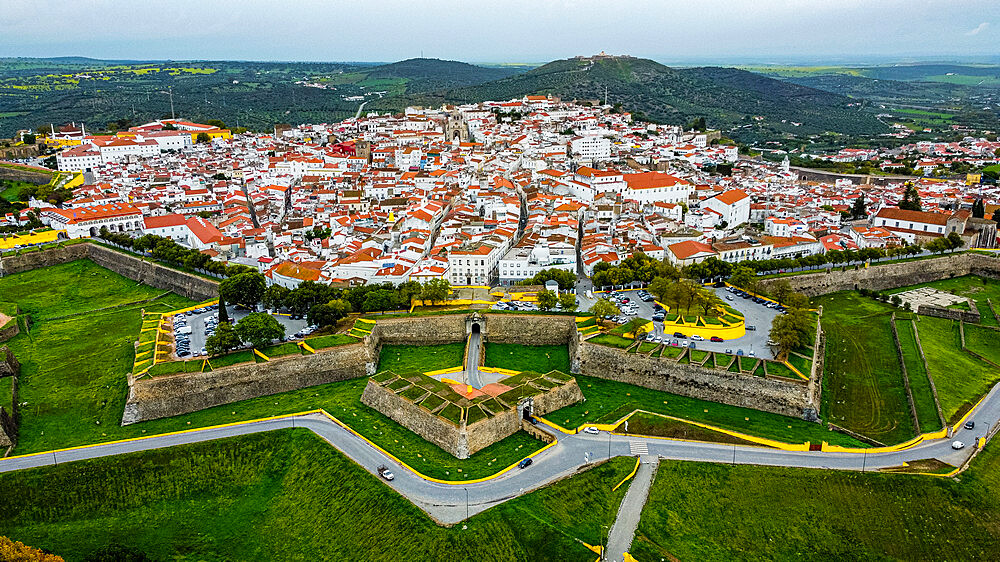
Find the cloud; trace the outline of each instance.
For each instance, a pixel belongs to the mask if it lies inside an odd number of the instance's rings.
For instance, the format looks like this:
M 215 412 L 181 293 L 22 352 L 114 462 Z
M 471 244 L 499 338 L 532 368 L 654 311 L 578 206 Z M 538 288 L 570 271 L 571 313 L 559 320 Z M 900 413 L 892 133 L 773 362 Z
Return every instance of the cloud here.
M 989 26 L 989 22 L 983 22 L 973 29 L 965 33 L 966 36 L 974 36 L 985 30 Z

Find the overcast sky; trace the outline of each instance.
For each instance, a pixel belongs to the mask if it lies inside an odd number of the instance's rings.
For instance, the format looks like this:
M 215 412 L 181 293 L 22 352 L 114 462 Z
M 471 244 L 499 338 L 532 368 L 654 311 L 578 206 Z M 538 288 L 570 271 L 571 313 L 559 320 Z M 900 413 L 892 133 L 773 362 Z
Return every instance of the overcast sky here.
M 1000 55 L 1000 0 L 498 0 L 489 2 L 465 0 L 2 0 L 0 8 L 0 56 L 83 56 L 107 59 L 342 61 L 392 61 L 421 56 L 476 62 L 539 62 L 602 51 L 652 58 L 665 63 L 702 62 L 853 62 L 923 59 L 971 60 Z

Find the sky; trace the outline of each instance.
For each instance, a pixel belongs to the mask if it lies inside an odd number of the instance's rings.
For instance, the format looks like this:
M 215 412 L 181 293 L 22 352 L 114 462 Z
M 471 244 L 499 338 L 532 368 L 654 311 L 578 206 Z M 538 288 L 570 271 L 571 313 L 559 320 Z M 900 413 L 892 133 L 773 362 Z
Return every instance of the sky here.
M 156 60 L 391 61 L 422 56 L 471 62 L 512 62 L 535 63 L 603 51 L 649 58 L 666 63 L 831 63 L 900 62 L 912 60 L 999 60 L 1000 52 L 1000 0 L 988 0 L 417 0 L 3 0 L 0 18 L 0 57 L 82 56 L 105 59 Z

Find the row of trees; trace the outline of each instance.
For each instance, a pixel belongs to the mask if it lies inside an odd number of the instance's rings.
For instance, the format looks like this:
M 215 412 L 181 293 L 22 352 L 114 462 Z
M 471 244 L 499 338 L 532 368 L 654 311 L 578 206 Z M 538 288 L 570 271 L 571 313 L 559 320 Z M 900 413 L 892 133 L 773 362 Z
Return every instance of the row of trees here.
M 540 285 L 544 285 L 547 281 L 554 280 L 559 283 L 559 289 L 565 291 L 574 287 L 576 280 L 575 272 L 557 268 L 549 268 L 542 270 L 532 277 L 518 282 L 517 284 L 523 286 Z
M 153 258 L 191 269 L 201 269 L 222 276 L 233 276 L 243 273 L 256 271 L 254 268 L 239 264 L 228 264 L 211 260 L 210 256 L 197 250 L 184 247 L 169 238 L 148 234 L 137 238 L 133 238 L 127 234 L 110 232 L 106 227 L 102 227 L 100 233 L 101 238 L 118 245 L 139 252 L 149 252 Z
M 671 279 L 679 279 L 682 273 L 670 263 L 650 257 L 641 252 L 637 252 L 632 256 L 624 260 L 617 265 L 612 265 L 606 262 L 600 262 L 595 265 L 592 280 L 595 287 L 626 285 L 634 282 L 649 283 L 656 277 L 663 277 Z

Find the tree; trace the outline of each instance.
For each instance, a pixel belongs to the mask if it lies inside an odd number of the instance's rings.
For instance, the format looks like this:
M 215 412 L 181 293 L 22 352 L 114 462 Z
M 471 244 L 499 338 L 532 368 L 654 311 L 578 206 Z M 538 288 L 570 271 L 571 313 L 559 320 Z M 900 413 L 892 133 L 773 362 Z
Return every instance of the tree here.
M 323 326 L 335 325 L 341 319 L 351 312 L 351 306 L 348 301 L 340 299 L 335 299 L 325 303 L 318 304 L 310 308 L 306 316 L 309 323 L 314 325 Z
M 395 302 L 395 298 L 394 293 L 386 289 L 377 289 L 366 294 L 364 298 L 363 309 L 366 312 L 371 312 L 378 311 L 382 314 L 386 310 L 392 307 Z
M 946 238 L 948 249 L 957 249 L 963 247 L 965 243 L 961 236 L 956 232 L 950 232 Z
M 197 144 L 207 143 L 211 142 L 211 137 L 207 133 L 201 132 L 196 135 L 195 140 Z
M 811 344 L 810 334 L 811 322 L 807 312 L 801 309 L 791 309 L 787 314 L 779 315 L 773 319 L 769 338 L 777 344 L 778 350 L 777 356 L 784 359 L 790 351 L 798 347 Z
M 921 211 L 922 209 L 921 200 L 916 188 L 912 182 L 907 182 L 903 197 L 898 206 L 900 209 L 916 211 Z
M 670 292 L 672 283 L 667 279 L 663 277 L 655 277 L 648 287 L 648 291 L 655 296 L 658 301 L 665 302 L 668 300 L 668 296 Z
M 239 321 L 235 328 L 235 332 L 243 342 L 249 343 L 256 348 L 261 348 L 267 346 L 273 340 L 284 337 L 285 331 L 285 327 L 273 317 L 265 313 L 252 313 Z
M 592 305 L 589 311 L 591 314 L 595 315 L 599 322 L 602 318 L 619 315 L 621 311 L 614 304 L 605 298 L 601 298 Z
M 230 322 L 226 303 L 224 299 L 220 293 L 219 304 L 219 324 L 229 324 Z
M 868 216 L 864 195 L 860 194 L 854 201 L 850 213 L 852 218 L 857 219 L 864 218 Z
M 29 562 L 63 562 L 63 558 L 34 548 L 17 541 L 14 541 L 4 536 L 0 536 L 0 560 L 8 561 Z
M 543 289 L 537 293 L 537 299 L 539 308 L 543 310 L 550 310 L 556 306 L 558 299 L 557 295 L 555 292 L 545 289 Z
M 772 287 L 771 294 L 778 303 L 784 303 L 787 301 L 788 297 L 793 291 L 790 282 L 786 279 L 779 279 Z
M 25 134 L 22 138 L 22 142 L 27 145 L 34 145 L 36 142 L 36 136 L 32 134 Z
M 701 309 L 704 316 L 717 316 L 723 304 L 722 300 L 719 297 L 714 291 L 706 290 L 701 290 L 696 297 L 696 303 Z
M 450 284 L 446 279 L 440 278 L 436 278 L 428 281 L 421 286 L 420 297 L 422 301 L 441 302 L 447 300 L 451 292 L 451 288 Z
M 984 218 L 985 214 L 985 208 L 984 203 L 982 198 L 978 198 L 973 204 L 972 209 L 972 216 L 975 218 Z
M 641 329 L 646 325 L 647 321 L 641 318 L 633 317 L 626 325 L 625 333 L 631 333 L 634 340 L 640 339 L 642 333 Z
M 239 274 L 224 280 L 219 285 L 219 294 L 228 302 L 235 302 L 251 308 L 255 307 L 262 299 L 265 291 L 266 282 L 262 274 L 256 271 Z M 154 250 L 154 258 L 157 250 Z
M 735 286 L 745 289 L 749 289 L 755 282 L 756 274 L 752 269 L 743 265 L 741 265 L 736 267 L 729 279 L 729 283 Z
M 577 309 L 576 295 L 569 293 L 564 293 L 558 296 L 559 303 L 563 311 L 573 311 Z
M 226 124 L 222 121 L 218 119 L 210 119 L 204 122 L 206 123 L 204 124 L 216 127 L 220 129 L 225 129 L 227 128 Z
M 280 285 L 272 285 L 265 290 L 261 300 L 265 308 L 275 310 L 280 308 L 285 305 L 285 301 L 290 292 L 290 290 Z
M 232 324 L 220 321 L 214 334 L 206 339 L 205 345 L 207 353 L 212 356 L 219 355 L 238 347 L 241 343 L 241 339 Z

